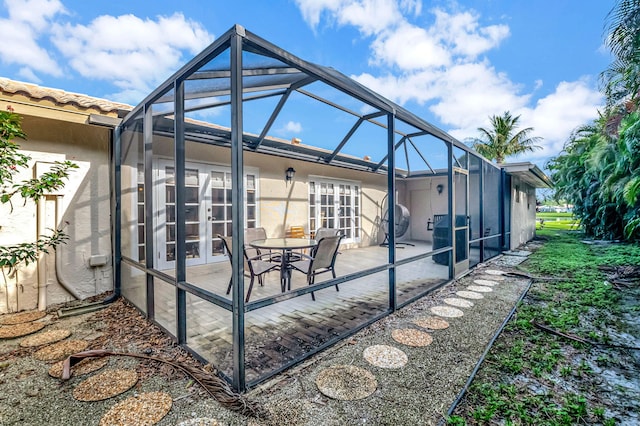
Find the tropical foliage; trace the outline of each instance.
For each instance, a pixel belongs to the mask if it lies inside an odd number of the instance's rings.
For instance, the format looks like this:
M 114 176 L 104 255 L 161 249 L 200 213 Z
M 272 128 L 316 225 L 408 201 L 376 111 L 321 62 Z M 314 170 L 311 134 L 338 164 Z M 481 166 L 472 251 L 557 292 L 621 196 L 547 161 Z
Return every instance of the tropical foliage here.
M 490 117 L 491 129 L 479 128 L 478 129 L 482 136 L 472 140 L 473 148 L 487 159 L 494 160 L 498 163 L 502 163 L 506 157 L 523 153 L 530 152 L 541 147 L 534 145 L 542 139 L 538 137 L 532 137 L 533 128 L 530 127 L 518 130 L 520 116 L 512 116 L 510 112 L 506 111 L 501 116 L 495 115 Z
M 20 169 L 29 167 L 30 157 L 20 152 L 20 146 L 15 142 L 15 138 L 26 139 L 26 135 L 22 129 L 20 116 L 9 106 L 6 111 L 0 111 L 0 204 L 9 204 L 11 213 L 13 210 L 12 200 L 18 195 L 23 199 L 25 203 L 29 200 L 37 201 L 48 192 L 62 188 L 71 170 L 79 166 L 69 161 L 55 162 L 50 170 L 39 177 L 16 182 L 15 178 Z M 9 268 L 10 271 L 21 263 L 27 264 L 36 261 L 39 254 L 44 253 L 64 242 L 68 238 L 61 229 L 56 229 L 46 236 L 40 236 L 37 241 L 5 246 L 0 246 L 0 268 Z
M 640 113 L 638 109 L 640 78 L 640 0 L 620 0 L 610 13 L 606 43 L 614 56 L 614 61 L 602 75 L 604 93 L 607 98 L 607 109 L 593 124 L 577 129 L 568 140 L 562 153 L 550 161 L 549 166 L 556 189 L 556 196 L 575 205 L 574 211 L 581 221 L 587 235 L 599 238 L 640 241 Z

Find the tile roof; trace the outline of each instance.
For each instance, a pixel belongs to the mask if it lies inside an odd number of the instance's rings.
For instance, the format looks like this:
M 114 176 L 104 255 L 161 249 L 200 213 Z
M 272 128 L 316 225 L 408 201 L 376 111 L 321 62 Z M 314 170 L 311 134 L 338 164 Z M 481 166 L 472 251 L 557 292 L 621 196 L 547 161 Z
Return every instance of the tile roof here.
M 25 95 L 33 99 L 49 99 L 59 104 L 72 104 L 82 108 L 94 108 L 104 112 L 111 112 L 121 110 L 129 111 L 133 108 L 132 106 L 86 95 L 63 91 L 63 90 L 44 87 L 29 83 L 17 81 L 0 77 L 0 92 Z

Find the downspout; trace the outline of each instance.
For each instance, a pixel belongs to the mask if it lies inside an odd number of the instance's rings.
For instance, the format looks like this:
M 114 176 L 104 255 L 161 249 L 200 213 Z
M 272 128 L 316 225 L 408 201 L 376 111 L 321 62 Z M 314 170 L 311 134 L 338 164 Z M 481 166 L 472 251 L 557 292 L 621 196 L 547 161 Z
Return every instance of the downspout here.
M 64 276 L 62 274 L 62 257 L 60 252 L 62 245 L 59 245 L 56 250 L 55 257 L 55 268 L 56 278 L 61 287 L 62 287 L 71 295 L 78 300 L 82 299 L 81 295 L 74 289 L 71 286 Z M 62 217 L 62 195 L 57 195 L 55 199 L 56 213 L 55 221 L 56 225 L 57 225 Z

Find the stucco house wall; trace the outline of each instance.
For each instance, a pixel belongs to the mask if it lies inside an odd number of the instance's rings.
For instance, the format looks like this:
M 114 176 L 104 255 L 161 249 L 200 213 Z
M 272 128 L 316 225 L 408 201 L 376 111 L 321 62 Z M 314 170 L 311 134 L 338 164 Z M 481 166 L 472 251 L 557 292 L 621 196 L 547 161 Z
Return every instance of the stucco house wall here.
M 49 305 L 87 297 L 112 289 L 109 147 L 112 132 L 109 128 L 89 124 L 89 115 L 94 114 L 115 118 L 119 106 L 100 100 L 53 90 L 45 91 L 35 86 L 0 78 L 0 108 L 12 107 L 16 113 L 23 117 L 22 126 L 28 140 L 18 141 L 24 153 L 31 157 L 28 168 L 21 170 L 15 181 L 32 178 L 47 170 L 54 161 L 72 160 L 79 168 L 72 171 L 65 187 L 55 194 L 50 194 L 36 204 L 31 201 L 25 202 L 18 196 L 13 198 L 13 211 L 8 204 L 0 205 L 0 244 L 7 245 L 36 241 L 38 235 L 47 234 L 47 228 L 62 228 L 68 237 L 67 243 L 41 256 L 39 262 L 20 266 L 11 273 L 5 268 L 0 283 L 0 313 L 13 312 L 28 309 L 44 309 Z
M 536 221 L 536 205 L 535 188 L 517 177 L 518 176 L 512 176 L 511 193 L 511 237 L 509 247 L 512 250 L 532 239 L 535 237 Z

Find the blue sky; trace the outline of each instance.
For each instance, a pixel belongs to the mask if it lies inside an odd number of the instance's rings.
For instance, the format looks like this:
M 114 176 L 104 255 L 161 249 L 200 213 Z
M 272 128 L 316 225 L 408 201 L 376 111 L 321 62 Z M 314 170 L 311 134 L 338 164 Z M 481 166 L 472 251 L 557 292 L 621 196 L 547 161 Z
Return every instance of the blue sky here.
M 614 5 L 614 0 L 461 0 L 457 1 L 379 0 L 302 0 L 168 1 L 4 0 L 0 5 L 0 76 L 135 105 L 147 94 L 212 41 L 236 23 L 305 60 L 337 68 L 462 140 L 477 136 L 477 127 L 487 127 L 489 116 L 507 111 L 521 115 L 522 126 L 533 127 L 544 149 L 516 160 L 531 160 L 542 165 L 546 159 L 558 153 L 573 129 L 594 119 L 604 100 L 598 90 L 598 77 L 611 60 L 602 43 L 606 15 Z

